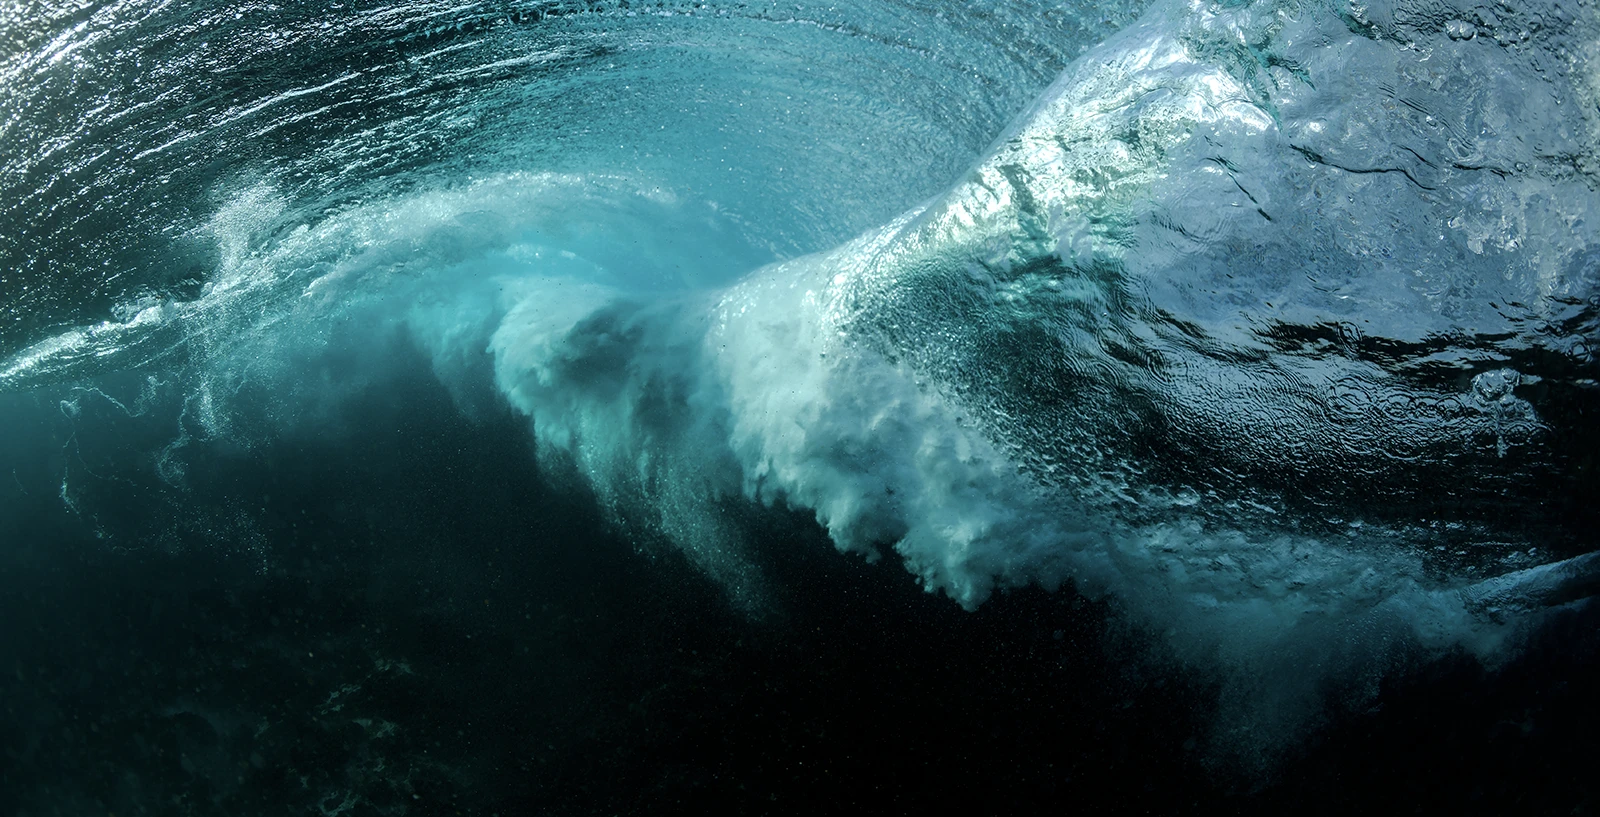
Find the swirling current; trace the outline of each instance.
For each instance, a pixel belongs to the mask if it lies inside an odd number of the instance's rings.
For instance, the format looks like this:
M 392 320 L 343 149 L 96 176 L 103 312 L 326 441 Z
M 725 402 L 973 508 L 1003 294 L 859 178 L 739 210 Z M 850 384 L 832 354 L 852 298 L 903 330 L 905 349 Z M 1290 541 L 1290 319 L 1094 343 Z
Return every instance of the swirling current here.
M 31 815 L 909 813 L 942 806 L 987 812 L 1346 813 L 1351 809 L 1581 815 L 1596 810 L 1600 470 L 1600 15 L 1591 0 L 1268 0 L 724 2 L 214 2 L 20 0 L 0 8 L 0 814 Z

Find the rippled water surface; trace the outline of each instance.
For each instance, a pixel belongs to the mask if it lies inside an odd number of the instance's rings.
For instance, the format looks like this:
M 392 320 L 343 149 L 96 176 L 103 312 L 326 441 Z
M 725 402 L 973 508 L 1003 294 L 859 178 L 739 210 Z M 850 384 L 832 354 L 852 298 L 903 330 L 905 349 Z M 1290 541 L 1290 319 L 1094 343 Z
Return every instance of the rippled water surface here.
M 903 812 L 956 803 L 989 811 L 1448 808 L 1568 814 L 1594 811 L 1595 681 L 1600 367 L 1600 15 L 1589 2 L 1063 2 L 882 3 L 13 3 L 0 8 L 0 420 L 0 720 L 0 813 L 43 814 Z

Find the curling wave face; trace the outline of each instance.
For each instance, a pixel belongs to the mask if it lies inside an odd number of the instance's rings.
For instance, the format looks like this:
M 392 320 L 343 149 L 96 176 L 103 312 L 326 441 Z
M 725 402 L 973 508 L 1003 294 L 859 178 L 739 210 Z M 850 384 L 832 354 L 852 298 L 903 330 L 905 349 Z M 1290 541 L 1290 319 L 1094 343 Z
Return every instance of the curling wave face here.
M 0 373 L 12 389 L 138 363 L 186 370 L 185 433 L 232 435 L 225 403 L 246 381 L 291 405 L 312 405 L 350 382 L 307 382 L 303 362 L 327 355 L 331 339 L 403 330 L 470 411 L 488 386 L 530 420 L 542 460 L 582 478 L 621 524 L 668 539 L 754 611 L 767 590 L 732 503 L 775 503 L 812 512 L 839 548 L 874 558 L 891 547 L 927 587 L 974 607 L 998 588 L 1066 583 L 1113 600 L 1188 658 L 1227 665 L 1237 682 L 1290 700 L 1399 646 L 1494 653 L 1541 609 L 1586 600 L 1593 583 L 1594 414 L 1600 255 L 1590 225 L 1600 213 L 1598 21 L 1587 6 L 1534 2 L 1514 11 L 1435 3 L 1214 3 L 1162 2 L 1113 35 L 1117 19 L 1058 26 L 1032 60 L 961 63 L 955 49 L 995 21 L 941 22 L 862 47 L 862 58 L 925 59 L 938 75 L 909 91 L 914 116 L 841 117 L 817 142 L 867 129 L 826 156 L 801 156 L 808 126 L 773 96 L 720 147 L 668 139 L 655 162 L 617 74 L 584 88 L 599 95 L 593 151 L 560 152 L 560 138 L 474 166 L 437 165 L 400 185 L 381 173 L 356 181 L 364 195 L 331 208 L 289 178 L 346 161 L 332 147 L 276 182 L 232 186 L 231 200 L 188 234 L 217 245 L 198 296 L 177 298 L 154 283 L 122 299 L 122 318 L 26 344 Z M 1005 109 L 1027 78 L 1090 39 L 1105 38 L 1069 65 L 948 190 L 911 207 Z M 644 53 L 635 81 L 663 73 L 643 34 L 583 58 L 583 66 Z M 757 85 L 809 62 L 783 58 L 789 39 L 763 53 Z M 903 12 L 884 5 L 836 26 L 856 37 Z M 741 106 L 727 78 L 708 95 L 720 106 Z M 574 59 L 567 41 L 539 50 L 546 62 Z M 561 95 L 546 91 L 518 103 L 542 113 Z M 766 143 L 752 121 L 795 130 Z M 472 135 L 465 152 L 512 144 Z M 57 320 L 95 303 L 66 297 Z M 680 117 L 700 116 L 675 83 Z M 696 34 L 669 47 L 705 47 Z
M 647 497 L 646 508 L 682 508 L 685 490 L 710 497 L 736 493 L 811 509 L 842 548 L 867 552 L 891 543 L 927 584 L 971 606 L 1000 585 L 1075 580 L 1162 611 L 1161 620 L 1217 619 L 1207 643 L 1293 629 L 1306 614 L 1362 615 L 1414 592 L 1418 628 L 1475 641 L 1500 621 L 1475 615 L 1462 586 L 1593 547 L 1573 522 L 1595 439 L 1577 419 L 1592 402 L 1595 248 L 1581 227 L 1595 207 L 1594 112 L 1570 101 L 1593 97 L 1593 73 L 1576 55 L 1593 25 L 1534 45 L 1465 36 L 1466 11 L 1384 26 L 1321 7 L 1222 9 L 1203 4 L 1160 7 L 1074 64 L 956 188 L 884 227 L 832 251 L 762 269 L 716 296 L 669 305 L 595 291 L 576 314 L 543 288 L 517 303 L 492 340 L 499 384 L 551 448 L 567 453 L 603 490 Z M 701 547 L 706 535 L 692 525 L 677 538 Z M 1544 69 L 1551 52 L 1570 55 L 1565 70 Z

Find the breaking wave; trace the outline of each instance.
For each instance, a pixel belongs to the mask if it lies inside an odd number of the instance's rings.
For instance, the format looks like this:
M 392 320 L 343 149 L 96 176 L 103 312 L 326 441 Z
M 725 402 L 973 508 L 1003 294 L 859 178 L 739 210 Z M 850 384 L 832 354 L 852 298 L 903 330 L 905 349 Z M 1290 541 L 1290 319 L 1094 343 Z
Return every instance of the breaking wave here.
M 1596 580 L 1594 518 L 1600 253 L 1591 224 L 1600 212 L 1600 75 L 1586 57 L 1600 31 L 1588 9 L 1538 2 L 1511 11 L 1445 3 L 1167 2 L 1091 15 L 992 3 L 959 19 L 884 3 L 846 12 L 731 5 L 538 4 L 499 16 L 420 7 L 363 10 L 322 24 L 267 25 L 263 9 L 193 14 L 131 4 L 78 13 L 76 28 L 12 29 L 24 52 L 3 62 L 6 155 L 8 349 L 0 386 L 49 394 L 132 369 L 167 391 L 178 429 L 150 458 L 163 481 L 181 487 L 188 446 L 333 427 L 345 397 L 381 386 L 396 338 L 423 351 L 461 410 L 475 416 L 506 405 L 527 418 L 546 474 L 584 486 L 629 535 L 670 544 L 758 617 L 771 596 L 749 517 L 773 506 L 810 514 L 838 548 L 874 560 L 891 551 L 925 587 L 971 609 L 1005 588 L 1070 585 L 1162 637 L 1163 651 L 1224 680 L 1234 733 L 1259 744 L 1309 718 L 1331 685 L 1365 690 L 1405 656 L 1465 651 L 1493 664 L 1548 610 L 1587 602 Z M 312 80 L 259 91 L 260 62 L 281 47 L 331 54 Z M 166 33 L 143 52 L 213 35 L 182 60 L 127 65 L 112 47 L 159 24 Z M 57 92 L 107 66 L 123 71 L 94 124 L 69 118 L 95 94 Z M 168 78 L 221 62 L 225 80 L 211 99 Z

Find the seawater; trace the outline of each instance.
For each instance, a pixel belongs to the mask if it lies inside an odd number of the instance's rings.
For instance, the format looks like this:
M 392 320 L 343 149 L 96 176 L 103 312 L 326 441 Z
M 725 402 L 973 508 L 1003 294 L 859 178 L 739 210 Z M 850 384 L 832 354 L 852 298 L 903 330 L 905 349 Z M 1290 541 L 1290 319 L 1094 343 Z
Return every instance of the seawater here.
M 1025 3 L 341 5 L 36 4 L 0 15 L 0 355 L 0 483 L 5 718 L 0 804 L 15 813 L 438 813 L 881 810 L 968 801 L 1011 809 L 1373 806 L 1401 775 L 1442 781 L 1424 799 L 1566 812 L 1594 806 L 1583 768 L 1596 720 L 1581 691 L 1594 673 L 1596 331 L 1600 292 L 1597 15 L 1586 3 L 1507 5 L 1162 2 L 1147 6 Z

